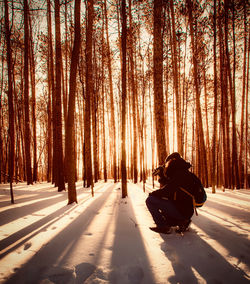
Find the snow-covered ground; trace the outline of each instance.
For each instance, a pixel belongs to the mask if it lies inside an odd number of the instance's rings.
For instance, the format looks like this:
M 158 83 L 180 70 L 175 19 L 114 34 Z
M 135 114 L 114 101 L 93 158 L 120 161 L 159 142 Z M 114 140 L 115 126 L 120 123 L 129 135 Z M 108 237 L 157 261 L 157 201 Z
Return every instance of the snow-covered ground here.
M 207 188 L 208 200 L 204 206 L 198 210 L 199 216 L 194 216 L 189 232 L 182 236 L 174 232 L 170 235 L 163 235 L 152 232 L 148 227 L 153 225 L 153 221 L 145 205 L 145 199 L 152 186 L 148 183 L 144 194 L 142 184 L 128 183 L 128 198 L 122 200 L 121 195 L 120 183 L 115 184 L 111 182 L 106 183 L 100 182 L 95 185 L 95 196 L 91 197 L 90 190 L 82 188 L 81 183 L 77 183 L 78 204 L 67 205 L 67 192 L 58 193 L 51 184 L 43 183 L 30 186 L 23 184 L 18 184 L 14 186 L 15 202 L 14 206 L 10 204 L 9 191 L 8 185 L 0 185 L 0 283 L 31 284 L 107 283 L 118 284 L 157 283 L 185 283 L 189 284 L 198 283 L 250 283 L 250 224 L 250 191 L 244 190 L 227 190 L 223 192 L 219 190 L 214 194 Z

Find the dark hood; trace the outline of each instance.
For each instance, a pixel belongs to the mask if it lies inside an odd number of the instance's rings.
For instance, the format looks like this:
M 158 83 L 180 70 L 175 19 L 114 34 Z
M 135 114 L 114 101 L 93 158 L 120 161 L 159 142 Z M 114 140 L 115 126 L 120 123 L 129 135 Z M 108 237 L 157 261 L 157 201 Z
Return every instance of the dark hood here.
M 167 177 L 171 177 L 174 173 L 175 172 L 179 170 L 188 170 L 191 166 L 191 164 L 190 163 L 185 161 L 184 159 L 180 158 L 178 159 L 174 159 L 170 161 L 169 162 L 165 170 L 165 174 Z

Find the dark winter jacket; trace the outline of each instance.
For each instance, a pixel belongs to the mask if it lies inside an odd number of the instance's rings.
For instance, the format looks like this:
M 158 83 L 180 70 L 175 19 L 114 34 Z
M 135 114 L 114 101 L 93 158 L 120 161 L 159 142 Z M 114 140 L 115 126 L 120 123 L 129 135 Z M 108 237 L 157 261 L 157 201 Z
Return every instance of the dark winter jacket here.
M 189 171 L 191 164 L 187 162 L 183 158 L 175 159 L 171 160 L 165 170 L 165 174 L 168 179 L 167 183 L 161 188 L 149 194 L 161 198 L 166 198 L 174 201 L 178 210 L 185 218 L 189 219 L 193 215 L 194 211 L 192 198 L 183 191 L 179 189 L 179 187 L 188 188 L 193 184 L 193 179 L 191 174 Z

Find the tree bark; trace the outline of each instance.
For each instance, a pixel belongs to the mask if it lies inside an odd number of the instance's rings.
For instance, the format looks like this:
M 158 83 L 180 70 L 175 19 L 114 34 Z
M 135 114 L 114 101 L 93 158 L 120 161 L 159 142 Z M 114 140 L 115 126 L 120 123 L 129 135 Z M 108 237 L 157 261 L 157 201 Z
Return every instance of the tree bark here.
M 29 15 L 29 22 L 30 30 L 29 28 L 30 36 L 30 51 L 29 49 L 30 55 L 30 63 L 29 61 L 30 71 L 31 91 L 32 96 L 31 99 L 31 103 L 32 123 L 33 143 L 33 182 L 36 182 L 38 177 L 37 176 L 37 144 L 36 125 L 37 127 L 36 120 L 36 85 L 35 68 L 34 47 L 34 41 L 33 43 L 32 31 L 31 18 Z
M 91 105 L 92 131 L 92 138 L 93 156 L 94 182 L 98 182 L 99 176 L 98 152 L 98 101 L 98 87 L 99 89 L 98 82 L 98 70 L 96 60 L 97 56 L 96 55 L 96 44 L 94 40 L 93 45 L 93 74 L 93 93 L 91 101 Z
M 220 128 L 222 137 L 221 138 L 222 148 L 221 150 L 223 154 L 223 173 L 221 183 L 226 187 L 230 187 L 230 161 L 229 156 L 230 158 L 229 137 L 229 121 L 228 106 L 227 85 L 227 70 L 225 60 L 226 57 L 225 52 L 224 39 L 223 28 L 223 24 L 222 20 L 223 14 L 221 6 L 221 1 L 219 1 L 219 43 L 220 65 L 220 82 L 221 104 L 220 112 L 221 130 Z
M 121 161 L 121 165 L 122 187 L 122 198 L 125 198 L 127 195 L 127 180 L 126 159 L 126 92 L 127 94 L 126 85 L 126 61 L 127 47 L 126 43 L 127 37 L 127 25 L 126 4 L 126 0 L 122 0 L 121 5 L 121 13 L 122 33 L 121 37 L 122 45 L 122 145 L 121 150 L 122 148 Z
M 116 133 L 115 116 L 114 105 L 113 84 L 112 65 L 111 53 L 109 41 L 108 22 L 107 11 L 106 4 L 106 0 L 104 2 L 104 8 L 105 24 L 105 28 L 107 44 L 108 67 L 109 85 L 109 89 L 111 109 L 110 108 L 111 114 L 112 134 L 111 133 L 113 140 L 113 168 L 114 182 L 117 182 L 117 166 L 116 141 Z M 119 24 L 119 19 L 118 22 Z
M 29 35 L 28 14 L 28 4 L 27 0 L 24 0 L 24 49 L 25 47 L 24 54 L 24 98 L 25 120 L 25 149 L 26 173 L 27 185 L 32 184 L 32 178 L 31 161 L 30 140 L 30 129 L 29 108 Z
M 3 173 L 3 166 L 4 160 L 3 149 L 4 151 L 3 144 L 3 124 L 3 118 L 2 120 L 3 114 L 2 101 L 3 91 L 2 93 L 3 87 L 3 77 L 4 73 L 3 71 L 5 63 L 4 62 L 4 57 L 5 59 L 4 53 L 4 49 L 2 52 L 2 56 L 1 77 L 1 82 L 0 99 L 0 184 L 2 183 L 3 177 L 2 179 Z M 7 15 L 8 15 L 8 11 L 7 9 L 7 14 L 5 17 L 5 22 L 8 18 Z M 6 7 L 5 9 L 5 14 L 6 12 Z M 7 30 L 6 32 L 6 37 L 7 35 Z M 6 5 L 8 2 L 4 4 Z M 7 8 L 8 10 L 8 7 Z
M 131 84 L 132 98 L 131 96 L 132 102 L 132 108 L 133 128 L 133 177 L 134 183 L 137 183 L 138 177 L 137 160 L 137 148 L 138 144 L 137 137 L 137 118 L 136 111 L 137 91 L 135 79 L 135 75 L 134 56 L 134 43 L 133 26 L 132 19 L 131 4 L 131 0 L 129 0 L 129 32 L 130 30 L 129 37 L 129 55 L 131 70 Z
M 172 52 L 173 73 L 174 74 L 173 78 L 174 84 L 175 97 L 176 97 L 175 101 L 176 107 L 175 111 L 177 127 L 177 148 L 180 155 L 183 155 L 183 140 L 182 119 L 182 115 L 180 99 L 179 86 L 180 85 L 179 80 L 178 63 L 177 48 L 176 37 L 175 20 L 175 16 L 174 9 L 173 0 L 170 0 L 170 6 L 172 25 L 172 36 L 173 40 L 172 45 L 173 45 Z
M 212 165 L 211 177 L 212 189 L 212 193 L 215 193 L 216 177 L 216 153 L 217 133 L 217 107 L 218 103 L 217 86 L 217 57 L 216 53 L 217 37 L 217 32 L 216 17 L 217 13 L 216 0 L 214 0 L 214 4 L 213 25 L 214 38 L 213 47 L 213 64 L 214 80 L 213 84 L 214 98 L 214 109 L 213 126 L 213 130 L 212 151 Z
M 225 41 L 226 55 L 227 71 L 229 82 L 229 87 L 231 103 L 232 123 L 232 142 L 231 146 L 232 150 L 231 165 L 232 163 L 231 172 L 231 184 L 232 188 L 240 188 L 239 180 L 238 163 L 238 153 L 237 149 L 236 130 L 236 123 L 235 94 L 233 86 L 233 81 L 231 71 L 230 57 L 229 53 L 228 42 L 228 14 L 229 4 L 228 0 L 225 0 L 224 4 L 225 8 Z
M 241 187 L 244 183 L 244 162 L 242 156 L 243 156 L 244 146 L 244 142 L 243 144 L 244 138 L 244 115 L 245 109 L 246 89 L 246 72 L 247 52 L 247 23 L 246 0 L 244 0 L 244 42 L 243 61 L 242 79 L 242 83 L 241 110 L 241 116 L 240 133 L 240 137 L 239 146 L 240 144 L 239 153 L 239 174 Z
M 93 0 L 87 0 L 88 11 L 87 25 L 86 38 L 86 88 L 85 111 L 84 128 L 85 146 L 86 171 L 87 187 L 91 187 L 93 183 L 92 170 L 92 166 L 91 143 L 91 100 L 93 96 L 93 84 L 92 61 L 92 46 L 93 24 Z
M 163 50 L 162 27 L 162 4 L 163 6 L 162 0 L 154 0 L 154 17 L 153 40 L 153 61 L 154 65 L 153 69 L 154 81 L 154 113 L 155 117 L 156 137 L 157 147 L 158 161 L 159 165 L 163 163 L 167 155 L 166 151 L 165 130 L 164 112 L 163 95 Z
M 188 11 L 189 17 L 189 22 L 191 39 L 192 53 L 193 72 L 194 80 L 195 94 L 196 116 L 196 135 L 197 143 L 196 147 L 197 151 L 197 157 L 199 162 L 198 169 L 200 168 L 202 170 L 202 174 L 201 178 L 203 179 L 203 183 L 207 186 L 208 181 L 207 170 L 207 165 L 206 152 L 204 139 L 204 135 L 202 121 L 200 102 L 200 90 L 198 78 L 198 63 L 197 58 L 198 60 L 197 48 L 195 45 L 193 19 L 192 9 L 193 9 L 192 5 L 191 0 L 187 0 Z
M 14 119 L 14 113 L 13 94 L 12 75 L 13 71 L 12 64 L 12 51 L 10 37 L 9 19 L 8 2 L 7 0 L 4 1 L 5 9 L 5 33 L 6 37 L 7 53 L 8 78 L 8 98 L 9 120 L 9 138 L 10 136 L 9 143 L 9 172 L 10 190 L 11 202 L 13 205 L 14 201 L 14 197 L 12 185 L 13 181 L 14 165 L 15 146 Z M 1 160 L 0 163 L 2 162 Z M 1 171 L 0 174 L 1 176 Z M 1 177 L 0 180 L 1 182 Z
M 54 172 L 55 162 L 54 158 L 52 164 L 52 130 L 53 132 L 53 149 L 54 151 L 55 131 L 55 123 L 53 122 L 55 119 L 54 104 L 55 106 L 55 93 L 54 70 L 53 50 L 52 43 L 52 36 L 51 13 L 51 4 L 50 0 L 47 0 L 47 17 L 48 39 L 48 58 L 47 56 L 48 65 L 47 63 L 48 69 L 48 108 L 48 133 L 47 138 L 48 140 L 47 145 L 48 151 L 47 156 L 48 154 L 47 175 L 47 180 L 48 182 L 52 181 L 53 182 L 55 181 L 54 177 L 55 171 Z M 52 112 L 53 109 L 53 114 Z M 53 125 L 53 130 L 52 128 Z
M 64 175 L 64 161 L 63 157 L 62 134 L 62 118 L 61 101 L 62 103 L 61 94 L 61 88 L 62 66 L 62 59 L 61 42 L 60 19 L 60 0 L 55 0 L 55 24 L 56 46 L 55 50 L 56 54 L 56 73 L 55 104 L 55 108 L 54 110 L 55 114 L 53 123 L 55 123 L 56 131 L 55 143 L 56 143 L 54 150 L 55 150 L 53 157 L 55 160 L 56 184 L 58 187 L 58 191 L 65 190 Z
M 248 120 L 249 116 L 248 109 L 248 99 L 249 81 L 249 68 L 250 50 L 250 40 L 249 40 L 248 41 L 248 51 L 247 66 L 247 70 L 246 83 L 247 81 L 246 88 L 246 94 L 245 119 L 245 162 L 244 160 L 245 165 L 245 169 L 244 188 L 249 188 L 250 186 L 249 182 L 248 161 L 248 148 L 249 138 L 248 134 L 249 130 L 248 127 L 249 123 Z M 248 39 L 250 39 L 250 33 L 249 31 L 248 38 Z
M 68 204 L 76 202 L 77 204 L 77 197 L 75 183 L 76 171 L 75 164 L 74 141 L 75 134 L 74 131 L 74 125 L 75 119 L 74 115 L 75 111 L 76 86 L 76 81 L 78 64 L 79 60 L 80 44 L 81 40 L 80 27 L 80 14 L 81 0 L 75 0 L 75 28 L 74 43 L 72 52 L 70 72 L 69 89 L 68 112 L 66 130 L 66 167 L 67 171 L 68 193 Z

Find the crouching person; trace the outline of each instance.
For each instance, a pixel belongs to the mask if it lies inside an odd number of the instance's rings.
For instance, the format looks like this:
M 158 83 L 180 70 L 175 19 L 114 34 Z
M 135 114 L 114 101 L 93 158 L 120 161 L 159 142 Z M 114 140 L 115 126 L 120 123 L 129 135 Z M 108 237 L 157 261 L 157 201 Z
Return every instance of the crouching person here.
M 192 187 L 193 183 L 192 173 L 189 170 L 191 164 L 187 162 L 176 152 L 166 158 L 164 172 L 166 183 L 161 188 L 150 193 L 146 201 L 146 205 L 152 216 L 156 226 L 149 229 L 159 233 L 163 233 L 167 234 L 171 233 L 171 227 L 177 226 L 177 232 L 181 233 L 187 230 L 194 212 L 193 199 L 191 197 L 179 188 L 185 188 Z

